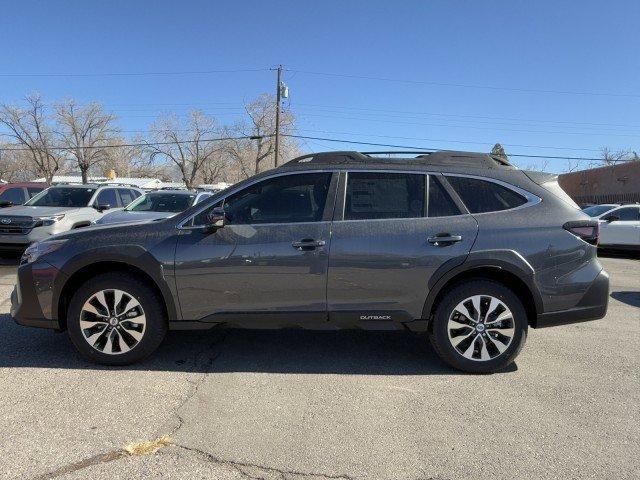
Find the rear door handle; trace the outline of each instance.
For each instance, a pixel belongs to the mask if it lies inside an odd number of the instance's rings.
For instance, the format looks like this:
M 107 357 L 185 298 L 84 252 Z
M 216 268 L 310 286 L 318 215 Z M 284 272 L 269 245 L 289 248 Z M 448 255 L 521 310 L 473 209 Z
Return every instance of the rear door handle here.
M 462 235 L 452 235 L 448 233 L 440 233 L 433 236 L 428 237 L 427 241 L 431 244 L 438 246 L 445 246 L 462 241 Z
M 293 247 L 299 250 L 306 251 L 315 250 L 316 248 L 325 246 L 326 242 L 323 240 L 305 239 L 301 239 L 303 240 L 291 242 Z

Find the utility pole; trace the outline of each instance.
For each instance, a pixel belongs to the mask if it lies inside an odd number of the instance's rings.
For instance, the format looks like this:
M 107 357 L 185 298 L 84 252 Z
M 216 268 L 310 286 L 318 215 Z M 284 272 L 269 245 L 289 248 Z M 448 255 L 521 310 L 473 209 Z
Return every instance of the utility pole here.
M 276 168 L 278 166 L 279 150 L 280 123 L 281 83 L 282 65 L 279 65 L 277 69 L 277 77 L 276 100 L 275 133 L 275 141 L 274 162 Z

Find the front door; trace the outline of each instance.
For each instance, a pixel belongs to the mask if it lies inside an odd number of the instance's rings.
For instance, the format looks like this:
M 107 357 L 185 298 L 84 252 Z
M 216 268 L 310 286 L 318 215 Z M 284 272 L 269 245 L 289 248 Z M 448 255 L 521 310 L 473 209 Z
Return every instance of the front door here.
M 477 223 L 471 215 L 463 213 L 460 206 L 456 204 L 436 176 L 412 173 L 354 172 L 347 173 L 344 198 L 344 205 L 333 224 L 327 295 L 330 320 L 336 323 L 366 327 L 373 323 L 379 329 L 384 321 L 392 328 L 394 322 L 420 319 L 428 290 L 428 279 L 443 263 L 451 259 L 463 260 L 470 250 L 477 235 Z
M 335 193 L 332 174 L 327 172 L 306 172 L 280 175 L 262 180 L 228 196 L 222 201 L 198 213 L 180 234 L 176 252 L 175 275 L 183 319 L 217 322 L 228 322 L 257 327 L 293 324 L 308 324 L 315 321 L 326 322 L 326 287 L 331 218 Z M 229 223 L 213 233 L 197 227 L 205 223 L 208 210 L 221 203 L 224 207 Z
M 611 219 L 617 217 L 616 219 L 600 222 L 600 226 L 599 243 L 604 246 L 609 245 L 640 246 L 640 207 L 636 206 L 626 206 L 612 210 L 602 217 Z

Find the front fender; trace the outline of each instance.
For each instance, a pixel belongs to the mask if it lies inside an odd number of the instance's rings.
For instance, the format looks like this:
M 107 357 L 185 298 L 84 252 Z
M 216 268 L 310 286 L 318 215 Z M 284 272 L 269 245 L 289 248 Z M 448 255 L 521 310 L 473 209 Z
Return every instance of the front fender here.
M 59 276 L 60 280 L 53 286 L 52 305 L 59 305 L 62 293 L 66 284 L 78 272 L 88 266 L 103 263 L 117 263 L 140 270 L 150 277 L 161 292 L 167 311 L 170 320 L 177 319 L 177 309 L 171 287 L 166 277 L 165 266 L 148 251 L 138 245 L 120 245 L 116 246 L 102 246 L 87 250 L 70 258 L 63 265 L 58 266 L 63 275 Z M 52 314 L 57 320 L 57 309 L 54 308 Z M 102 270 L 96 273 L 104 273 Z

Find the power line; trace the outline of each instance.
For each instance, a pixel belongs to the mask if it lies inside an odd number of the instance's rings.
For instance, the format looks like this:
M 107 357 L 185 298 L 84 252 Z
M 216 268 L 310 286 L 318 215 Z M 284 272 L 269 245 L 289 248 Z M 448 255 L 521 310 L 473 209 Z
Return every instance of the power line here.
M 117 144 L 110 144 L 78 147 L 60 146 L 50 146 L 45 148 L 52 150 L 61 150 L 65 151 L 70 150 L 76 150 L 77 148 L 88 149 L 123 148 L 121 147 L 136 147 L 155 146 L 181 144 L 185 144 L 201 142 L 214 142 L 232 140 L 257 140 L 255 139 L 274 137 L 270 133 L 269 135 L 253 136 L 239 136 L 223 137 L 210 139 L 188 140 L 157 142 L 129 143 Z M 31 151 L 31 149 L 27 147 L 0 147 L 0 152 L 5 151 Z
M 289 70 L 292 72 L 303 74 L 332 77 L 369 80 L 410 84 L 451 87 L 477 89 L 482 89 L 523 93 L 559 94 L 564 95 L 599 96 L 621 97 L 632 98 L 640 98 L 640 94 L 600 92 L 593 92 L 558 90 L 519 88 L 514 88 L 486 85 L 454 83 L 438 82 L 419 80 L 404 79 L 363 75 L 343 74 L 339 73 L 297 70 Z
M 233 73 L 260 72 L 270 71 L 266 68 L 257 69 L 255 68 L 244 68 L 242 69 L 209 70 L 193 71 L 163 71 L 141 72 L 112 72 L 78 73 L 45 73 L 41 72 L 33 73 L 0 73 L 0 77 L 87 77 L 120 76 L 124 77 L 135 76 L 165 76 L 198 75 L 220 74 Z
M 286 134 L 282 134 L 282 136 L 293 138 L 322 141 L 373 146 L 393 148 L 400 148 L 421 151 L 433 151 L 442 150 L 442 149 L 430 147 L 421 147 L 401 145 L 377 143 L 354 141 L 322 137 L 317 137 L 298 135 Z M 508 156 L 511 157 L 537 158 L 544 159 L 576 160 L 577 161 L 606 161 L 601 158 L 578 157 L 560 156 L 532 155 L 522 154 L 515 154 L 509 153 Z

